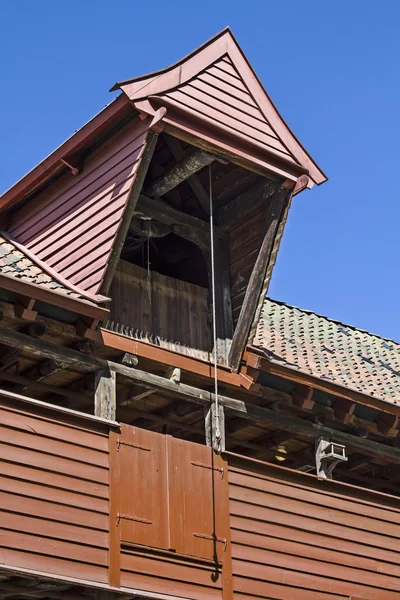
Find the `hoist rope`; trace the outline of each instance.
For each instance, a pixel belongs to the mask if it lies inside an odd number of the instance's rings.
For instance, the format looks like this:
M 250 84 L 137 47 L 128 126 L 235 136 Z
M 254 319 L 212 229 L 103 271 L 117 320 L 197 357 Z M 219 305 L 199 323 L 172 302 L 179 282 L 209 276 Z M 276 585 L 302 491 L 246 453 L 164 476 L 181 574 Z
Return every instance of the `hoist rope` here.
M 148 232 L 147 241 L 147 291 L 149 303 L 151 306 L 152 302 L 151 278 L 151 273 L 150 269 L 151 265 L 150 260 L 150 249 L 151 227 L 151 219 L 150 219 L 148 220 L 147 221 L 147 234 Z
M 209 166 L 209 199 L 210 221 L 211 263 L 211 278 L 212 300 L 213 339 L 214 369 L 214 383 L 215 405 L 215 425 L 216 451 L 221 451 L 221 437 L 219 411 L 218 384 L 217 361 L 217 338 L 216 315 L 215 273 L 214 252 L 214 228 L 213 205 L 212 182 L 212 178 L 211 163 Z

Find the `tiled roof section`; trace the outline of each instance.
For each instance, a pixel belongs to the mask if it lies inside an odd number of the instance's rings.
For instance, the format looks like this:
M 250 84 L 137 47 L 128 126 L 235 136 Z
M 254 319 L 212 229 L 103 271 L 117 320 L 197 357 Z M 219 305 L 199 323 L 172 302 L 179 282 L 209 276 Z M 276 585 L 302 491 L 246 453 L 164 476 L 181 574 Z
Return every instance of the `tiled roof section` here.
M 11 242 L 0 234 L 0 273 L 5 275 L 14 277 L 20 280 L 31 284 L 38 285 L 76 299 L 85 299 L 80 294 L 70 289 L 58 282 L 36 264 L 20 250 L 14 246 Z
M 400 401 L 400 344 L 313 313 L 266 298 L 253 342 L 253 346 L 263 350 L 268 359 L 275 363 L 292 368 L 298 371 L 389 402 Z

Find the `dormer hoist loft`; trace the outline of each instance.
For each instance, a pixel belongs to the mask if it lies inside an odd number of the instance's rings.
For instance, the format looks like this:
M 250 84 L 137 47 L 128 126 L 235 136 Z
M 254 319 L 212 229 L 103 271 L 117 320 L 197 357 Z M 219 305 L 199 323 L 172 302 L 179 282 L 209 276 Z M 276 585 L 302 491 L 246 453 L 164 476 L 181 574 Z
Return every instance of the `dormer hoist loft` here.
M 6 227 L 8 235 L 59 276 L 92 298 L 96 293 L 111 297 L 110 314 L 107 327 L 134 338 L 209 362 L 213 351 L 212 330 L 214 308 L 216 317 L 218 363 L 238 370 L 245 347 L 252 334 L 268 284 L 292 196 L 305 188 L 325 181 L 325 177 L 285 124 L 261 85 L 229 30 L 224 31 L 175 65 L 154 74 L 118 83 L 114 88 L 123 92 L 96 120 L 86 126 L 90 146 L 68 143 L 57 162 L 42 166 L 41 175 L 34 172 L 2 197 L 3 205 L 8 207 Z M 215 308 L 211 299 L 210 182 L 212 187 L 215 251 Z M 54 185 L 39 186 L 47 167 Z M 80 164 L 79 173 L 72 173 L 66 165 Z

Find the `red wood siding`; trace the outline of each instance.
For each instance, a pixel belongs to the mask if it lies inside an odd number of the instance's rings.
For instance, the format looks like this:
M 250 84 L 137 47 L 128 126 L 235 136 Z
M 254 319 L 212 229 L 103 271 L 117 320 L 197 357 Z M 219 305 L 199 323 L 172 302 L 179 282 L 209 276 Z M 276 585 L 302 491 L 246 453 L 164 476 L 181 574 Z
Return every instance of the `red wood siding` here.
M 351 597 L 369 600 L 397 600 L 400 596 L 400 568 L 398 564 L 398 553 L 400 546 L 400 500 L 332 482 L 320 481 L 315 477 L 266 466 L 261 468 L 250 461 L 240 461 L 239 466 L 230 465 L 229 478 L 234 598 L 242 600 L 258 597 L 285 600 L 347 600 Z
M 161 96 L 174 103 L 178 106 L 207 122 L 211 123 L 247 139 L 260 147 L 288 160 L 293 160 L 291 155 L 268 122 L 241 76 L 233 64 L 228 55 L 215 62 L 193 79 Z
M 5 565 L 36 570 L 62 576 L 73 576 L 92 581 L 106 583 L 108 579 L 109 487 L 108 427 L 25 403 L 0 397 L 0 457 L 1 461 L 0 484 L 0 562 Z
M 104 275 L 108 260 L 140 163 L 147 139 L 149 119 L 142 121 L 137 119 L 108 140 L 92 153 L 84 164 L 82 171 L 75 177 L 70 174 L 64 176 L 17 211 L 9 231 L 16 239 L 64 277 L 82 289 L 92 293 L 98 292 Z

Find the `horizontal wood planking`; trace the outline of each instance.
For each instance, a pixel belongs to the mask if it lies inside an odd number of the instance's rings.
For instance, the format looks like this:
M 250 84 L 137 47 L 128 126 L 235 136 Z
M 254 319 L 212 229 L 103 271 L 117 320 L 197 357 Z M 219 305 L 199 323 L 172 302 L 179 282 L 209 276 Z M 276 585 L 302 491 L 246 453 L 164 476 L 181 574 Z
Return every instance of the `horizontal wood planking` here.
M 207 564 L 200 564 L 180 557 L 171 553 L 154 553 L 143 551 L 123 550 L 121 554 L 121 587 L 141 589 L 151 592 L 162 592 L 170 595 L 201 600 L 205 600 L 222 597 L 222 574 L 218 570 L 218 579 L 214 581 L 216 573 L 215 565 L 211 563 Z
M 245 461 L 249 465 L 237 467 L 231 464 L 229 471 L 231 534 L 235 598 L 250 598 L 258 596 L 287 599 L 294 597 L 304 600 L 347 599 L 352 596 L 378 600 L 395 600 L 400 592 L 400 569 L 396 558 L 400 542 L 400 501 L 395 498 L 385 501 L 384 497 L 345 486 L 336 486 L 298 473 L 292 476 L 285 470 L 285 476 L 273 467 L 253 465 L 251 461 Z
M 215 62 L 191 80 L 165 93 L 164 97 L 178 104 L 185 110 L 194 112 L 201 118 L 209 121 L 218 126 L 230 129 L 233 133 L 238 134 L 257 146 L 289 161 L 294 162 L 291 154 L 279 138 L 258 106 L 257 102 L 233 65 L 229 58 L 226 57 Z
M 207 351 L 211 351 L 211 330 L 208 320 L 208 290 L 199 286 L 165 276 L 153 271 L 151 272 L 150 289 L 147 279 L 147 270 L 127 262 L 120 260 L 109 294 L 114 298 L 110 314 L 110 321 L 114 321 L 130 328 L 180 344 Z M 131 297 L 135 297 L 135 303 L 131 302 Z M 151 302 L 149 296 L 149 290 L 151 295 Z
M 42 408 L 0 396 L 0 457 L 2 464 L 0 479 L 0 560 L 4 565 L 29 568 L 59 576 L 79 574 L 80 578 L 103 583 L 108 581 L 109 513 L 109 471 L 107 426 L 99 423 L 90 423 L 74 415 L 60 414 L 50 408 Z
M 126 126 L 94 151 L 85 162 L 82 170 L 77 176 L 65 175 L 58 183 L 45 190 L 16 212 L 10 231 L 13 236 L 41 259 L 67 279 L 84 290 L 91 292 L 97 292 L 101 283 L 114 240 L 119 228 L 131 189 L 136 177 L 148 134 L 148 120 L 138 120 Z

